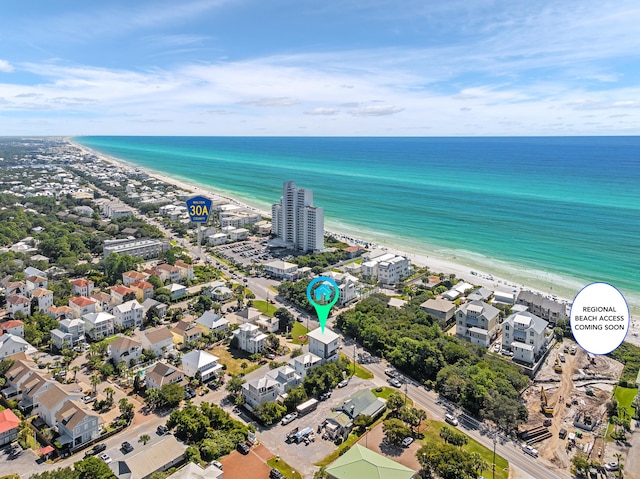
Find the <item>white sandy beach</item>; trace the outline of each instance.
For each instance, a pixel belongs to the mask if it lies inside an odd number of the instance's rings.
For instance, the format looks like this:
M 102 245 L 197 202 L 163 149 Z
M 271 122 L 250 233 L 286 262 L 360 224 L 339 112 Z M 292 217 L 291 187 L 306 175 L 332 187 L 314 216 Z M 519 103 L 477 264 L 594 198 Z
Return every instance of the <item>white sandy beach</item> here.
M 434 256 L 432 252 L 403 251 L 401 247 L 376 243 L 378 247 L 385 248 L 390 252 L 408 257 L 415 265 L 429 268 L 432 272 L 450 274 L 454 274 L 459 278 L 473 284 L 504 292 L 514 292 L 522 290 L 527 290 L 537 292 L 547 296 L 552 296 L 551 292 L 540 287 L 536 288 L 533 284 L 545 284 L 545 278 L 539 277 L 545 273 L 530 271 L 518 271 L 517 276 L 518 280 L 481 269 L 457 263 L 448 259 Z M 137 168 L 164 182 L 192 192 L 196 195 L 200 195 L 214 199 L 222 199 L 229 202 L 255 211 L 266 217 L 270 217 L 271 213 L 238 200 L 231 196 L 210 190 L 200 185 L 175 178 L 95 151 L 69 140 L 70 143 L 87 153 L 92 154 L 105 161 L 120 165 L 126 168 Z M 371 240 L 337 231 L 326 231 L 332 235 L 350 244 L 360 244 L 371 243 Z M 558 301 L 571 302 L 580 288 L 578 287 L 573 291 L 569 288 L 558 288 L 552 292 Z M 632 314 L 637 315 L 640 311 L 631 305 Z M 476 275 L 470 274 L 473 269 Z

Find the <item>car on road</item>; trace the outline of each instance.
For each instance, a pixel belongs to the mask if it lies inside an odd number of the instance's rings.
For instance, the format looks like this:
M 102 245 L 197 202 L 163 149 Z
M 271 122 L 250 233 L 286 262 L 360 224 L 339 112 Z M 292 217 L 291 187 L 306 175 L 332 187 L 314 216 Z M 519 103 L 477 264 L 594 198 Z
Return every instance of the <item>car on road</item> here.
M 293 421 L 297 416 L 297 413 L 290 413 L 285 416 L 284 417 L 281 422 L 281 425 L 286 425 Z
M 133 451 L 134 449 L 132 445 L 127 441 L 126 441 L 121 444 L 121 448 L 124 453 L 125 454 L 126 454 Z
M 397 371 L 391 368 L 388 368 L 384 370 L 385 375 L 386 375 L 390 377 L 395 377 L 397 373 Z
M 90 449 L 85 452 L 85 457 L 97 454 L 103 451 L 107 448 L 106 444 L 102 443 L 100 444 L 94 445 L 94 447 Z
M 284 479 L 284 475 L 277 469 L 271 469 L 269 476 L 270 479 Z
M 237 449 L 241 454 L 246 455 L 250 452 L 250 448 L 249 445 L 243 442 L 239 443 L 238 442 Z
M 169 433 L 169 429 L 165 426 L 163 425 L 159 425 L 156 430 L 156 432 L 157 434 L 162 436 L 167 434 Z
M 320 401 L 324 401 L 330 398 L 331 396 L 331 392 L 325 392 L 320 395 L 319 398 Z
M 344 379 L 338 383 L 337 387 L 339 388 L 343 388 L 347 386 L 349 382 L 349 380 L 348 379 Z
M 618 463 L 614 461 L 607 463 L 604 466 L 605 470 L 610 471 L 617 471 L 619 467 Z
M 533 457 L 538 457 L 538 450 L 529 445 L 525 444 L 523 444 L 522 447 L 523 451 L 527 454 L 531 455 Z
M 454 426 L 458 426 L 459 422 L 458 421 L 454 416 L 450 414 L 446 414 L 445 417 L 445 422 L 446 422 Z
M 403 385 L 402 384 L 397 378 L 392 378 L 388 381 L 390 385 L 394 387 L 399 388 Z
M 408 436 L 403 439 L 401 443 L 403 447 L 408 447 L 414 442 L 414 438 L 410 436 Z
M 106 453 L 102 453 L 97 456 L 107 464 L 111 463 L 112 462 L 112 458 Z

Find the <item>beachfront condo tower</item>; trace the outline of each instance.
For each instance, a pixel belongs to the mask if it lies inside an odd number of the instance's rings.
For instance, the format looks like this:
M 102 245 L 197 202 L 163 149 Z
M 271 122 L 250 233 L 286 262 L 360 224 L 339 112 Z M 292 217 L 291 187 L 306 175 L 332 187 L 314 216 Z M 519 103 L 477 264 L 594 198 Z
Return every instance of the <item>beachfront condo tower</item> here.
M 272 205 L 272 232 L 283 242 L 297 250 L 308 251 L 321 251 L 324 247 L 324 213 L 323 208 L 313 206 L 313 190 L 297 188 L 295 182 L 285 182 L 283 186 L 283 194 L 279 203 Z

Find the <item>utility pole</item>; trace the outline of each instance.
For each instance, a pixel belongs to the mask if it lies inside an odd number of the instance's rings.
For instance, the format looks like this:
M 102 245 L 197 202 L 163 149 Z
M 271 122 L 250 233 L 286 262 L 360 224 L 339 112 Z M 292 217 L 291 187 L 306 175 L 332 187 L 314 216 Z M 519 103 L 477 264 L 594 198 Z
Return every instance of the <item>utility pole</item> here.
M 492 479 L 495 479 L 496 456 L 496 452 L 497 434 L 497 429 L 494 433 L 493 440 L 493 455 L 492 474 Z

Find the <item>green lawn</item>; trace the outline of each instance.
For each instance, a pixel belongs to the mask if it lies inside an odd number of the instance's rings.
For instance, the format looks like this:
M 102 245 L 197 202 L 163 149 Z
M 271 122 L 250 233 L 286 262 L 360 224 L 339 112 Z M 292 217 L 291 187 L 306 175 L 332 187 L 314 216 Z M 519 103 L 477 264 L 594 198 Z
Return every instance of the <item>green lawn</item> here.
M 481 474 L 487 477 L 492 476 L 491 467 L 493 460 L 493 450 L 482 445 L 467 435 L 468 443 L 462 449 L 469 454 L 476 452 L 480 454 L 482 458 L 488 465 L 488 469 L 481 471 Z M 440 431 L 443 426 L 451 427 L 444 422 L 431 420 L 427 420 L 427 428 L 422 431 L 424 435 L 423 442 L 435 442 L 442 445 L 444 442 L 440 435 Z M 509 475 L 509 464 L 507 460 L 496 454 L 496 462 L 495 479 L 508 479 Z M 458 428 L 457 432 L 462 432 Z
M 208 351 L 219 358 L 219 363 L 225 365 L 227 368 L 226 372 L 229 374 L 234 375 L 241 373 L 247 374 L 259 368 L 261 366 L 256 362 L 251 361 L 248 357 L 248 353 L 237 350 L 230 350 L 226 345 L 218 345 Z M 242 363 L 247 363 L 247 369 L 242 369 Z
M 633 400 L 638 393 L 638 389 L 634 388 L 626 388 L 619 386 L 617 386 L 614 393 L 614 397 L 618 402 L 619 407 L 624 407 L 632 418 L 634 414 L 634 409 L 630 407 Z
M 374 376 L 370 371 L 359 364 L 356 363 L 355 376 L 362 379 L 372 379 Z M 341 352 L 341 357 L 345 359 L 349 360 L 350 366 L 350 372 L 354 371 L 353 370 L 353 362 L 348 356 Z
M 279 470 L 284 476 L 287 479 L 293 478 L 294 479 L 302 479 L 301 474 L 295 470 L 289 465 L 281 458 L 279 459 L 275 456 L 267 461 L 267 465 L 272 468 Z
M 273 317 L 276 310 L 277 310 L 276 306 L 267 302 L 263 300 L 253 300 L 253 307 L 259 310 L 263 314 L 269 317 Z
M 291 334 L 292 334 L 292 342 L 295 344 L 304 344 L 304 342 L 300 342 L 298 338 L 300 337 L 298 336 L 304 336 L 308 333 L 308 329 L 301 323 L 296 321 L 294 324 Z
M 117 333 L 116 335 L 102 339 L 99 343 L 104 343 L 102 344 L 108 345 L 112 342 L 116 340 L 120 337 Z

